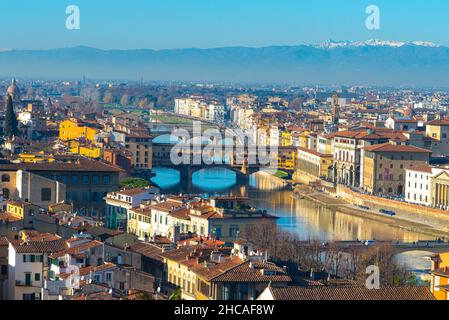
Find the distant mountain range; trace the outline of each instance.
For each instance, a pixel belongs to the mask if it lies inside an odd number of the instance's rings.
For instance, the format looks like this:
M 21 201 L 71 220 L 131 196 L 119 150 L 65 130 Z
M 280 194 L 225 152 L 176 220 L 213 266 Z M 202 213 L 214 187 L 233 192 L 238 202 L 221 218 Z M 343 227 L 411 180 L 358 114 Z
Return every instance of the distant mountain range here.
M 163 50 L 140 49 L 132 50 L 103 50 L 87 47 L 80 47 L 46 50 L 20 50 L 0 49 L 0 77 L 80 79 L 84 76 L 88 78 L 105 79 L 137 80 L 143 78 L 149 80 L 198 81 L 217 81 L 251 83 L 337 84 L 343 84 L 397 86 L 430 86 L 449 87 L 449 48 L 422 41 L 408 42 L 373 40 L 359 42 L 339 41 L 331 41 L 318 45 L 274 46 L 257 48 L 243 47 L 230 47 L 207 49 L 195 49 L 191 48 Z

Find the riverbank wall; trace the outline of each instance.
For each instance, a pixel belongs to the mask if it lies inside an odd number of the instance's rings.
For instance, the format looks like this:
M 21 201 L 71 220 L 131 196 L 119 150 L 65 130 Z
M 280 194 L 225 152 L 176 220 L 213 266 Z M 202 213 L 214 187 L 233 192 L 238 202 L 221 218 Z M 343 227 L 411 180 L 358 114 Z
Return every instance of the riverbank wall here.
M 449 211 L 439 209 L 431 208 L 409 203 L 388 199 L 360 193 L 354 191 L 346 187 L 342 186 L 337 186 L 336 193 L 341 199 L 351 204 L 362 206 L 366 206 L 375 205 L 382 207 L 386 207 L 390 209 L 397 210 L 403 210 L 414 213 L 419 214 L 424 214 L 432 216 L 437 216 L 439 217 L 444 216 L 449 218 Z
M 427 225 L 415 220 L 404 219 L 397 216 L 391 217 L 379 214 L 372 206 L 377 206 L 388 209 L 399 209 L 407 211 L 410 209 L 404 208 L 403 203 L 391 200 L 395 206 L 391 206 L 383 200 L 386 199 L 360 194 L 344 187 L 339 189 L 334 193 L 318 192 L 306 185 L 297 185 L 293 193 L 295 197 L 309 200 L 320 205 L 342 213 L 351 215 L 370 220 L 373 220 L 394 227 L 423 234 L 431 237 L 435 239 L 438 238 L 447 239 L 448 233 L 444 230 Z M 437 213 L 427 213 L 425 208 L 418 208 L 424 212 L 426 216 L 430 218 L 435 217 L 441 217 L 441 214 L 436 209 Z M 354 205 L 371 207 L 371 209 L 367 210 L 353 207 Z M 416 212 L 420 212 L 416 207 Z

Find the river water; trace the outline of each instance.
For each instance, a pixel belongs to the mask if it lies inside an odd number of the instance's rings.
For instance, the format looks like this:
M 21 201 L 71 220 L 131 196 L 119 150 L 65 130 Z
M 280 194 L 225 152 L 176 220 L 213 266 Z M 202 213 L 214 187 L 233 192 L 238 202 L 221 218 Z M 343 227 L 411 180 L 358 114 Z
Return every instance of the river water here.
M 268 175 L 256 174 L 251 176 L 249 186 L 237 185 L 235 173 L 222 168 L 202 170 L 194 173 L 192 184 L 187 186 L 180 183 L 179 178 L 179 173 L 175 170 L 163 168 L 154 168 L 156 176 L 151 180 L 159 186 L 164 193 L 178 194 L 182 192 L 207 196 L 218 195 L 236 195 L 250 197 L 252 205 L 269 213 L 279 217 L 278 224 L 284 230 L 295 233 L 301 240 L 318 240 L 322 241 L 339 240 L 390 240 L 410 242 L 421 240 L 431 240 L 432 238 L 426 235 L 397 228 L 374 221 L 336 212 L 307 200 L 294 198 L 291 189 L 285 186 L 281 181 Z M 414 270 L 425 270 L 430 268 L 430 262 L 424 258 L 431 253 L 412 252 L 399 255 L 399 260 Z

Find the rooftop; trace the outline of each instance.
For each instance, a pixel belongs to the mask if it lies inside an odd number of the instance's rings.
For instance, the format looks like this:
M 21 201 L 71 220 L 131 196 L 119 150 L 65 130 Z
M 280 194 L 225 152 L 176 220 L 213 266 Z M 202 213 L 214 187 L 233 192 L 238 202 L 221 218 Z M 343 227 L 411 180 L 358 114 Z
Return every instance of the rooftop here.
M 275 300 L 316 300 L 320 301 L 325 300 L 345 300 L 352 301 L 375 300 L 397 300 L 401 301 L 408 300 L 435 300 L 435 299 L 428 287 L 384 287 L 377 290 L 371 290 L 365 287 L 357 287 L 351 286 L 341 287 L 339 286 L 335 287 L 318 286 L 314 287 L 268 287 Z
M 431 151 L 426 149 L 420 148 L 414 146 L 406 145 L 396 145 L 388 143 L 383 143 L 385 144 L 378 144 L 370 146 L 364 148 L 364 150 L 372 152 L 394 152 L 403 153 L 401 152 L 408 153 L 427 153 L 431 154 L 433 152 Z

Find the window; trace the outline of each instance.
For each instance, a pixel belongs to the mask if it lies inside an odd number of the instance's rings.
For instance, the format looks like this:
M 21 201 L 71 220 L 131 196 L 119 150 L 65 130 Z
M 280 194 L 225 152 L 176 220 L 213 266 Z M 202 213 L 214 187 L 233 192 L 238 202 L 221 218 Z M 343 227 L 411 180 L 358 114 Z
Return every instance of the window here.
M 9 199 L 10 195 L 10 193 L 9 189 L 5 188 L 3 189 L 2 190 L 2 194 L 4 199 Z
M 229 229 L 229 237 L 234 238 L 232 237 L 237 237 L 238 232 L 239 230 L 238 225 L 231 225 Z
M 35 293 L 30 293 L 32 294 L 23 294 L 22 296 L 23 300 L 36 300 L 36 298 Z
M 51 201 L 51 188 L 42 188 L 41 191 L 41 201 Z
M 0 274 L 3 275 L 7 275 L 8 266 L 6 265 L 1 265 Z
M 72 184 L 78 184 L 79 178 L 78 180 L 78 176 L 74 175 L 73 177 L 72 175 Z
M 94 184 L 99 184 L 99 176 L 98 175 L 94 175 L 92 178 L 93 185 Z
M 111 179 L 109 175 L 104 175 L 103 178 L 103 184 L 110 184 Z
M 82 180 L 83 184 L 88 184 L 89 182 L 89 176 L 85 175 L 82 177 Z
M 10 182 L 10 176 L 7 174 L 3 174 L 1 178 L 1 181 L 4 182 Z
M 41 279 L 40 274 L 40 273 L 35 273 L 35 281 L 40 281 L 40 277 Z
M 106 273 L 106 281 L 112 281 L 112 274 L 113 273 L 110 272 Z

